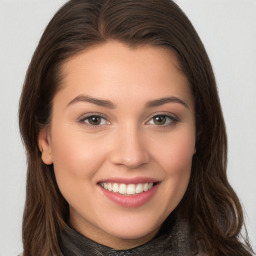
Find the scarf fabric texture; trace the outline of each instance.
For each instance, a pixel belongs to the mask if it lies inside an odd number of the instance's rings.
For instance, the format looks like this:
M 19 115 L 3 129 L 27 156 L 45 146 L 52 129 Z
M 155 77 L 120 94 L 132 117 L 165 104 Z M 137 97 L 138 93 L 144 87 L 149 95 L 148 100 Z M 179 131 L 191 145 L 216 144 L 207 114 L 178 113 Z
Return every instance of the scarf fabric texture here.
M 68 226 L 67 225 L 61 234 L 60 246 L 64 256 L 134 256 L 141 256 L 145 255 L 152 256 L 200 256 L 205 254 L 200 253 L 197 246 L 195 241 L 191 237 L 188 226 L 186 222 L 181 220 L 177 220 L 171 216 L 169 216 L 162 226 L 156 237 L 147 243 L 143 245 L 133 248 L 125 250 L 116 250 L 107 246 L 100 244 L 91 240 L 87 238 Z

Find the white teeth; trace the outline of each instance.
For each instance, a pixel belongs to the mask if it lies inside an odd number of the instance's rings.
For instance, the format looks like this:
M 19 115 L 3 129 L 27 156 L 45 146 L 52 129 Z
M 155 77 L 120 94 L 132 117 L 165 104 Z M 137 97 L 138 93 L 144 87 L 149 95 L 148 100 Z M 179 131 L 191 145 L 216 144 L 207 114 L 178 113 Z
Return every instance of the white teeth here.
M 138 194 L 143 192 L 143 185 L 141 184 L 137 184 L 136 189 L 135 193 L 136 192 Z
M 127 191 L 125 192 L 129 195 L 131 195 L 135 194 L 135 184 L 129 184 L 127 187 Z
M 114 183 L 113 186 L 113 192 L 118 192 L 119 188 L 118 184 L 116 183 Z
M 107 185 L 107 189 L 110 191 L 112 191 L 112 187 L 111 183 L 108 183 Z
M 143 189 L 144 191 L 148 191 L 148 183 L 145 183 Z
M 109 183 L 101 183 L 100 185 L 105 189 L 109 191 L 114 191 L 112 192 L 119 193 L 125 195 L 133 195 L 142 193 L 147 191 L 153 187 L 153 183 L 151 182 L 152 183 L 134 184 L 127 184 Z
M 126 185 L 125 184 L 121 184 L 119 187 L 119 193 L 122 194 L 126 194 Z

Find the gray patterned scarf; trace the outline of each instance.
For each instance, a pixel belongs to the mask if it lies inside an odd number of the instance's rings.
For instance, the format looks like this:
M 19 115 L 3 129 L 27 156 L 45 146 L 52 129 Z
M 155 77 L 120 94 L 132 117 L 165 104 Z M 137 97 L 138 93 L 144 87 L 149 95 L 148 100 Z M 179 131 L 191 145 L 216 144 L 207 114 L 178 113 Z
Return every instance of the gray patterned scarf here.
M 162 255 L 175 256 L 187 256 L 204 255 L 198 252 L 197 246 L 191 237 L 188 226 L 186 222 L 181 220 L 177 220 L 170 215 L 164 223 L 161 229 L 156 237 L 152 240 L 145 244 L 131 249 L 123 250 L 116 250 L 111 248 L 104 245 L 99 244 L 85 237 L 76 231 L 71 228 L 67 226 L 61 235 L 60 246 L 64 256 L 133 256 L 141 256 L 145 255 L 150 256 L 158 256 Z

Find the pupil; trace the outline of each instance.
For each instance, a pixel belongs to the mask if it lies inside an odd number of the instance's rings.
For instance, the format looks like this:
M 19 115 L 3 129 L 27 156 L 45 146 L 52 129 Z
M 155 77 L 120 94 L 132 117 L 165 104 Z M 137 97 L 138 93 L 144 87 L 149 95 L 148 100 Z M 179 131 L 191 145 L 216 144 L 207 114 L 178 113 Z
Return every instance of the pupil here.
M 165 124 L 166 120 L 166 117 L 164 116 L 157 116 L 153 119 L 155 120 L 155 124 L 160 125 Z
M 93 125 L 97 125 L 100 124 L 101 120 L 101 118 L 96 116 L 92 116 L 91 118 L 90 116 L 89 123 Z

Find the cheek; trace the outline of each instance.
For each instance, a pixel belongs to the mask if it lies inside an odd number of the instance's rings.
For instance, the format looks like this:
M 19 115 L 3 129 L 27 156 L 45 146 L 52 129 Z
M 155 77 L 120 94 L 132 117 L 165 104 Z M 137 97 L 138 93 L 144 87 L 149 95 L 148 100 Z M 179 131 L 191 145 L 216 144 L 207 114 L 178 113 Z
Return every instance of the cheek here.
M 54 168 L 56 174 L 60 179 L 64 179 L 66 177 L 70 179 L 76 179 L 78 180 L 91 178 L 104 160 L 104 152 L 102 147 L 96 143 L 91 141 L 86 137 L 81 136 L 81 132 L 72 131 L 72 128 L 67 128 L 62 130 L 58 129 L 52 137 L 55 139 L 52 142 L 52 149 Z M 97 154 L 94 153 L 97 152 Z
M 161 165 L 161 169 L 164 170 L 165 180 L 164 178 L 163 194 L 166 196 L 165 201 L 167 209 L 171 212 L 179 203 L 184 195 L 188 185 L 190 178 L 192 162 L 194 151 L 194 143 L 193 136 L 183 136 L 177 139 L 173 139 L 171 143 L 165 144 L 161 152 L 159 151 L 158 158 L 159 156 L 159 162 Z
M 187 174 L 191 170 L 192 158 L 194 153 L 195 143 L 195 136 L 191 133 L 184 133 L 180 134 L 175 134 L 164 141 L 161 146 L 158 146 L 155 151 L 156 153 L 156 157 L 160 160 L 158 160 L 163 170 L 165 170 L 166 175 L 171 175 L 171 176 Z
M 62 194 L 69 204 L 71 206 L 78 210 L 81 204 L 90 204 L 90 197 L 84 196 L 91 194 L 92 189 L 95 185 L 95 175 L 101 166 L 105 156 L 104 148 L 99 145 L 86 137 L 80 132 L 78 132 L 67 127 L 66 129 L 53 130 L 54 134 L 52 134 L 52 148 L 54 171 L 58 186 Z

